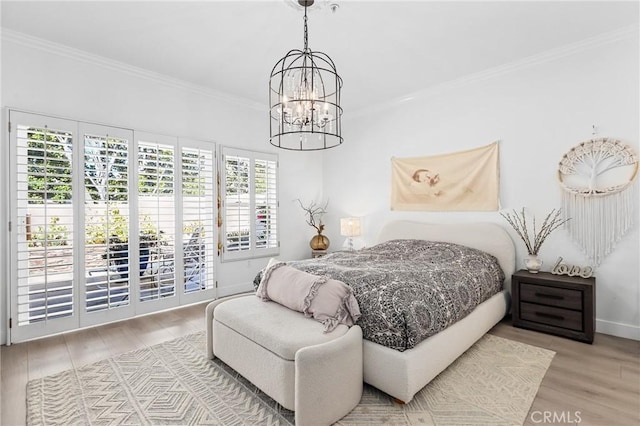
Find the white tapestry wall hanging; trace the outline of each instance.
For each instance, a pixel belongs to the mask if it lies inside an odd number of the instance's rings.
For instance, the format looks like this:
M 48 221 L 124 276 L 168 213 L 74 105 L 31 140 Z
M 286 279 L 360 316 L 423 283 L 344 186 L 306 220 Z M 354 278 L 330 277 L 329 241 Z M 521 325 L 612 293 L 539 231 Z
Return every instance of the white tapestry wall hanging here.
M 559 164 L 558 176 L 562 190 L 562 209 L 566 217 L 573 218 L 567 224 L 567 229 L 573 239 L 582 249 L 593 267 L 598 266 L 633 224 L 633 182 L 638 170 L 638 158 L 631 148 L 618 140 L 610 138 L 597 138 L 580 143 L 565 154 Z
M 450 211 L 495 211 L 499 209 L 499 195 L 498 142 L 486 146 L 461 152 L 425 157 L 403 158 L 392 158 L 391 210 Z

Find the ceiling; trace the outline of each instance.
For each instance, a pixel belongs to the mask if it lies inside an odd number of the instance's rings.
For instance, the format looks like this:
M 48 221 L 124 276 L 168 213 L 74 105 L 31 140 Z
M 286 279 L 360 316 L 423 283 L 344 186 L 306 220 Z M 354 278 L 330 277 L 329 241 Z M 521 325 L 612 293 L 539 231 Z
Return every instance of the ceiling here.
M 605 33 L 639 24 L 638 2 L 479 1 L 388 1 L 318 0 L 309 13 L 309 45 L 312 50 L 325 52 L 333 59 L 344 82 L 342 95 L 345 111 L 360 109 L 402 97 L 447 82 Z M 242 1 L 19 1 L 1 0 L 3 27 L 171 77 L 226 95 L 231 95 L 252 103 L 266 104 L 269 74 L 273 66 L 289 49 L 302 48 L 302 12 L 287 0 Z M 330 3 L 337 3 L 340 7 L 333 13 Z

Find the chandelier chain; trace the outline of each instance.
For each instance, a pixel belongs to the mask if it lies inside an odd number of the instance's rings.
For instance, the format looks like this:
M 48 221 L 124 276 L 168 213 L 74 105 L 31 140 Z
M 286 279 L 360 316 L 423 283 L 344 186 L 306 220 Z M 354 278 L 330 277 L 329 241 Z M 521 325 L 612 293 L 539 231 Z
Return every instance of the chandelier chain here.
M 307 6 L 305 2 L 304 11 L 304 52 L 308 51 L 308 30 L 307 19 Z

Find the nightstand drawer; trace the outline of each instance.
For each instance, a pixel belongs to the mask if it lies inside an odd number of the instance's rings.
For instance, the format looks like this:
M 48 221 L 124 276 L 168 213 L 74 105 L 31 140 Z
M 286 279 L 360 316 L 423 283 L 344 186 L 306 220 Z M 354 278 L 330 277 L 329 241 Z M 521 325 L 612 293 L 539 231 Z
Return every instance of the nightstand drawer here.
M 528 303 L 522 302 L 520 305 L 520 316 L 522 320 L 535 322 L 577 331 L 583 331 L 583 321 L 582 312 Z
M 582 292 L 578 290 L 537 285 L 520 282 L 520 300 L 522 301 L 575 310 L 582 310 Z

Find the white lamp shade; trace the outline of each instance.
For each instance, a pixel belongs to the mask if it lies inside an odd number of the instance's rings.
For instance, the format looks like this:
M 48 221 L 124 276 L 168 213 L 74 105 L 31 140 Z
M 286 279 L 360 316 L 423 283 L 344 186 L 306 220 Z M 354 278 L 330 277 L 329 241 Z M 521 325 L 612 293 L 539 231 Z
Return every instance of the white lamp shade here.
M 350 217 L 346 218 L 342 218 L 340 221 L 340 226 L 341 236 L 352 237 L 356 237 L 361 235 L 360 218 L 354 217 Z

